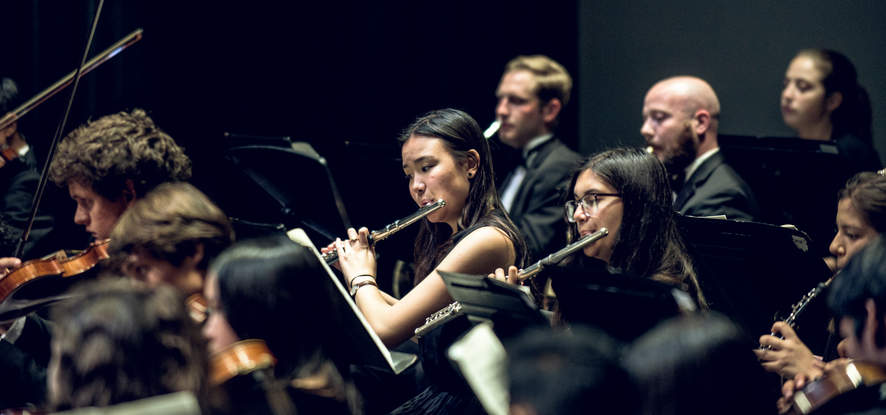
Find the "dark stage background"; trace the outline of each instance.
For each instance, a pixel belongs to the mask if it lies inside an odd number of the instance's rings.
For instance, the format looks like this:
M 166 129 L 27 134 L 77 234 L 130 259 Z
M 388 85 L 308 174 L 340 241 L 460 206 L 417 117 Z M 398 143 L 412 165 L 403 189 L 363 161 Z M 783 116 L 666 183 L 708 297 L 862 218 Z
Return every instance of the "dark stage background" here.
M 66 132 L 91 118 L 135 107 L 146 108 L 160 127 L 169 132 L 185 149 L 194 162 L 194 183 L 216 200 L 229 215 L 273 223 L 277 207 L 254 188 L 248 190 L 224 158 L 225 132 L 267 136 L 291 136 L 294 140 L 310 142 L 328 160 L 354 224 L 378 228 L 415 210 L 402 177 L 396 136 L 417 116 L 433 108 L 456 107 L 473 114 L 484 128 L 494 119 L 494 91 L 505 63 L 517 54 L 546 53 L 576 72 L 578 38 L 576 4 L 523 1 L 482 3 L 465 1 L 429 2 L 195 2 L 107 0 L 96 35 L 92 53 L 97 53 L 136 28 L 144 28 L 144 39 L 83 78 Z M 17 80 L 27 96 L 37 92 L 77 66 L 97 1 L 34 0 L 4 3 L 5 24 L 0 26 L 7 48 L 0 72 Z M 41 156 L 63 112 L 67 91 L 26 116 L 19 125 Z M 273 172 L 304 203 L 334 207 L 326 198 L 306 190 L 326 177 L 304 174 L 298 165 L 276 165 Z M 408 234 L 385 242 L 390 248 L 378 250 L 410 259 L 413 244 Z M 74 208 L 63 196 L 49 199 L 62 216 L 59 224 L 69 226 Z M 573 148 L 577 147 L 577 122 L 573 105 L 562 124 Z M 82 235 L 73 225 L 70 235 Z
M 633 1 L 624 2 L 458 1 L 432 2 L 195 2 L 107 0 L 92 52 L 98 52 L 136 28 L 144 28 L 144 39 L 83 79 L 66 132 L 90 118 L 134 107 L 147 108 L 157 123 L 183 145 L 194 162 L 194 182 L 233 216 L 274 222 L 278 208 L 253 188 L 247 188 L 224 159 L 225 132 L 267 136 L 291 136 L 294 140 L 310 142 L 329 162 L 354 224 L 377 228 L 414 210 L 401 174 L 396 136 L 416 116 L 435 108 L 456 107 L 471 113 L 484 128 L 494 119 L 494 91 L 505 63 L 517 54 L 545 53 L 564 64 L 576 80 L 572 99 L 560 127 L 568 145 L 586 154 L 616 144 L 640 145 L 640 111 L 644 93 L 654 81 L 673 74 L 696 74 L 709 79 L 720 95 L 724 110 L 722 133 L 788 135 L 779 118 L 777 100 L 785 67 L 796 49 L 820 45 L 844 50 L 856 64 L 875 105 L 875 136 L 883 138 L 886 80 L 879 51 L 885 50 L 886 28 L 874 23 L 886 16 L 884 2 L 832 3 L 824 0 L 771 2 Z M 76 67 L 97 2 L 82 0 L 4 1 L 0 36 L 5 40 L 0 72 L 17 80 L 26 96 L 37 92 Z M 43 105 L 20 121 L 20 127 L 41 156 L 62 114 L 66 92 Z M 304 172 L 296 165 L 273 165 L 275 176 L 306 204 L 334 206 L 309 188 L 326 178 Z M 65 196 L 55 195 L 51 208 L 61 213 L 60 225 L 68 225 L 74 212 Z M 385 251 L 409 258 L 412 245 L 409 235 L 397 237 Z

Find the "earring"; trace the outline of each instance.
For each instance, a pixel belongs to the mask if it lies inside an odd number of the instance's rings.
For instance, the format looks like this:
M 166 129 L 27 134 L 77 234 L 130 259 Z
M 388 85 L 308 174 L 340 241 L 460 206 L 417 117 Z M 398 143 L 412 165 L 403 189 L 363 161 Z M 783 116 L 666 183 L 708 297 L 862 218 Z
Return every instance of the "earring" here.
M 470 179 L 474 177 L 474 174 L 472 173 L 468 173 L 467 177 Z

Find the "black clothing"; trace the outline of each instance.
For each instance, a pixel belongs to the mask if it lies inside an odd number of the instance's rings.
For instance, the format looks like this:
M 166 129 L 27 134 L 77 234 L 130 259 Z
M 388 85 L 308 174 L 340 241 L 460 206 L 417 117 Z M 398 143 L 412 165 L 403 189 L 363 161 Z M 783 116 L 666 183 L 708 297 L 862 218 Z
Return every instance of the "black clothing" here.
M 46 399 L 46 380 L 48 363 L 50 358 L 51 324 L 33 314 L 26 317 L 26 321 L 21 334 L 14 344 L 4 340 L 0 340 L 0 401 L 0 408 L 18 408 L 25 407 L 30 404 L 39 407 L 43 405 Z
M 748 184 L 729 166 L 725 163 L 722 154 L 718 152 L 703 162 L 693 173 L 678 192 L 673 208 L 683 215 L 701 216 L 725 215 L 729 219 L 735 219 L 754 220 L 760 216 L 759 206 Z
M 876 171 L 882 168 L 882 164 L 876 150 L 869 143 L 854 135 L 848 134 L 834 140 L 840 155 L 846 162 L 847 168 L 851 174 L 866 171 Z
M 421 362 L 424 375 L 423 381 L 430 385 L 390 413 L 393 415 L 416 414 L 485 414 L 486 412 L 463 378 L 454 370 L 445 353 L 450 345 L 473 326 L 463 315 L 437 327 L 422 336 L 419 340 Z M 497 220 L 503 218 L 503 212 L 492 211 L 472 226 L 458 232 L 451 237 L 451 244 L 444 248 L 447 252 L 466 236 L 475 230 L 487 226 L 496 227 L 508 234 L 508 230 L 503 228 Z M 522 267 L 524 256 L 518 242 L 514 241 L 516 257 L 515 264 Z
M 8 161 L 6 165 L 0 168 L 0 189 L 3 193 L 0 203 L 0 213 L 5 221 L 12 227 L 17 234 L 15 238 L 16 242 L 29 220 L 34 195 L 36 191 L 40 176 L 36 166 L 36 161 L 33 151 L 29 151 L 25 156 Z M 52 217 L 47 215 L 39 215 L 36 219 L 23 255 L 26 259 L 31 256 L 29 251 L 44 236 L 50 232 L 53 224 Z M 15 246 L 0 247 L 0 256 L 12 256 Z
M 555 136 L 532 150 L 526 164 L 527 171 L 521 183 L 508 213 L 522 235 L 526 242 L 530 258 L 534 261 L 560 249 L 566 244 L 566 230 L 567 224 L 564 218 L 563 195 L 573 172 L 579 167 L 582 157 L 560 142 Z M 499 192 L 503 191 L 510 179 L 506 179 Z

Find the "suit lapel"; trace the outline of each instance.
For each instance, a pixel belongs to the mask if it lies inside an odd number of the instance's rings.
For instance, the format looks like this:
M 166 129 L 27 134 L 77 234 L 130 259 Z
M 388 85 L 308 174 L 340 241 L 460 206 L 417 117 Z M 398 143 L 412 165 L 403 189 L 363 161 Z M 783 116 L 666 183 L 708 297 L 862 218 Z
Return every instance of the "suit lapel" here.
M 556 147 L 555 143 L 557 140 L 556 136 L 542 144 L 537 148 L 533 150 L 526 162 L 527 172 L 522 182 L 514 199 L 511 211 L 508 213 L 513 217 L 517 217 L 521 216 L 525 207 L 529 193 L 529 189 L 533 188 L 532 184 L 537 180 L 539 168 L 544 161 Z
M 701 164 L 683 186 L 677 196 L 674 203 L 674 209 L 680 212 L 686 203 L 694 194 L 697 188 L 703 185 L 709 178 L 713 172 L 719 165 L 723 163 L 722 156 L 719 152 L 710 157 Z

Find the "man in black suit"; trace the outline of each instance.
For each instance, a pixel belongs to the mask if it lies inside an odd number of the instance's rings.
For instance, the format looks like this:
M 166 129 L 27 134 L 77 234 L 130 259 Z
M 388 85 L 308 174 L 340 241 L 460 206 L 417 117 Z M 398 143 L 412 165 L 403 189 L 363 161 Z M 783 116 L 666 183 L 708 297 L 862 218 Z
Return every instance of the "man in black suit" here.
M 0 198 L 0 215 L 18 236 L 26 226 L 29 219 L 34 194 L 38 184 L 40 175 L 37 169 L 37 160 L 18 128 L 18 123 L 14 122 L 0 129 L 0 149 L 6 150 L 0 158 L 0 190 L 3 194 Z M 16 84 L 12 79 L 0 77 L 0 117 L 12 111 L 22 101 Z M 50 232 L 53 224 L 52 216 L 40 215 L 33 226 L 28 245 L 25 246 L 25 254 L 41 238 Z M 10 250 L 0 251 L 0 256 L 12 255 L 14 247 Z
M 572 84 L 571 77 L 562 65 L 545 56 L 535 55 L 531 56 L 518 56 L 507 64 L 496 93 L 497 98 L 496 115 L 500 123 L 499 137 L 502 142 L 522 152 L 522 163 L 515 168 L 505 180 L 499 190 L 504 206 L 526 240 L 531 260 L 538 259 L 565 246 L 566 234 L 562 196 L 571 174 L 581 161 L 581 156 L 568 148 L 554 136 L 560 113 L 569 101 Z
M 716 94 L 709 84 L 700 78 L 685 76 L 667 78 L 655 84 L 646 95 L 643 108 L 643 122 L 641 133 L 657 158 L 663 162 L 673 179 L 675 198 L 674 209 L 683 214 L 695 216 L 725 215 L 729 219 L 753 220 L 759 216 L 759 207 L 749 186 L 732 168 L 725 163 L 719 151 L 717 136 L 720 108 Z

